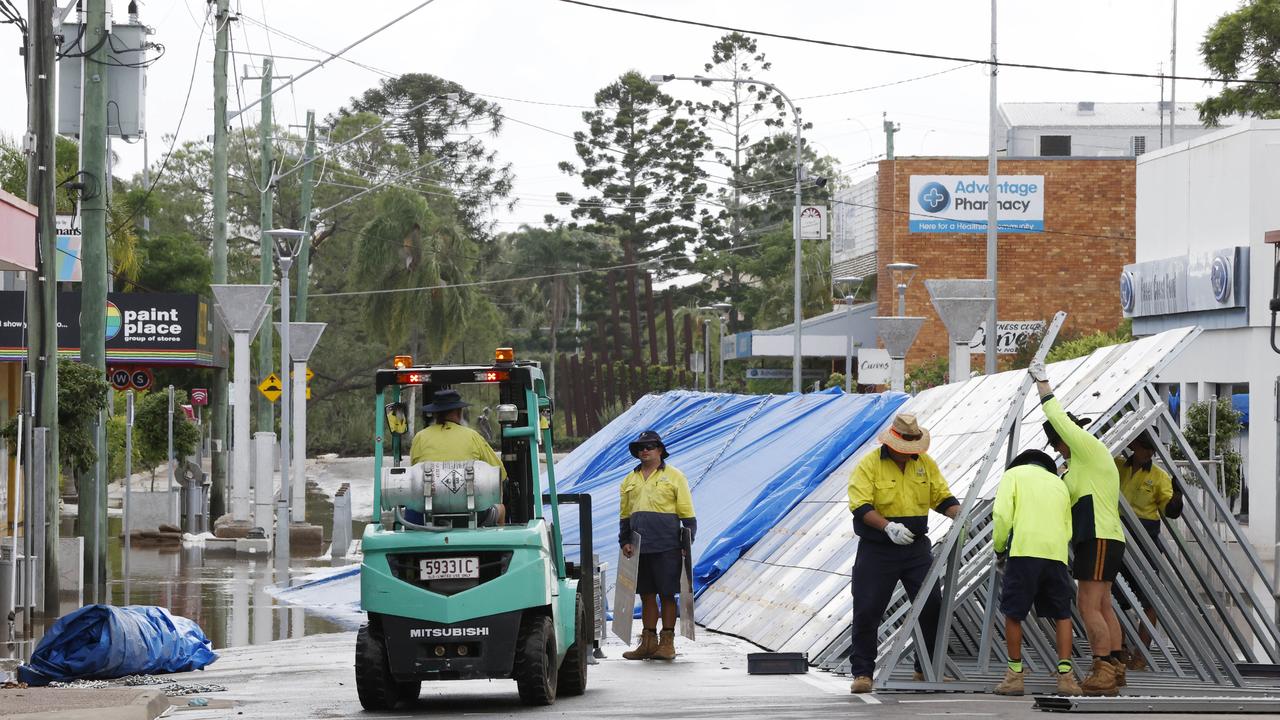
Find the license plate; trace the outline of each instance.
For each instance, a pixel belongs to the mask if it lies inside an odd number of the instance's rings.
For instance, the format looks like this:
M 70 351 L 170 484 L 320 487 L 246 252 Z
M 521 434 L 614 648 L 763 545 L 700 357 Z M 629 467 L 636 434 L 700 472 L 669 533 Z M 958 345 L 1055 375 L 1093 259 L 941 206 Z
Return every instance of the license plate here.
M 425 580 L 452 579 L 470 579 L 479 577 L 479 562 L 478 557 L 452 557 L 420 560 L 420 579 Z

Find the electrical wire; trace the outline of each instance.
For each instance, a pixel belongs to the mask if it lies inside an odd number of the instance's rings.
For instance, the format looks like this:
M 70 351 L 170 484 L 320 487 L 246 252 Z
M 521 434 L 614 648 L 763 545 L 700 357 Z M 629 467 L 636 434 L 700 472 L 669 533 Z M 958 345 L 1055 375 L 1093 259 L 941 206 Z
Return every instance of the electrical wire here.
M 733 27 L 595 4 L 581 0 L 557 0 L 563 3 L 666 22 L 757 36 L 852 50 L 933 60 L 942 60 L 1002 68 L 1012 68 L 1133 78 L 1185 80 L 1209 83 L 1215 82 L 1249 84 L 1272 86 L 1280 85 L 1280 80 L 1262 80 L 1255 78 L 1228 78 L 1196 76 L 1180 76 L 1027 63 L 1020 63 L 978 58 L 970 58 L 852 44 L 765 31 Z

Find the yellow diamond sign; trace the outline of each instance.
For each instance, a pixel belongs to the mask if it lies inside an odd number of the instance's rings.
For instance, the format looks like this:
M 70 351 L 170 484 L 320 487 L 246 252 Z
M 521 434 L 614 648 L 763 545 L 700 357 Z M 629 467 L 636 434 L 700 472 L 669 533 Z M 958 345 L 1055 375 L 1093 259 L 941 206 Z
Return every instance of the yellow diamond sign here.
M 282 393 L 282 386 L 279 378 L 275 373 L 271 373 L 257 386 L 260 392 L 271 402 L 276 402 Z

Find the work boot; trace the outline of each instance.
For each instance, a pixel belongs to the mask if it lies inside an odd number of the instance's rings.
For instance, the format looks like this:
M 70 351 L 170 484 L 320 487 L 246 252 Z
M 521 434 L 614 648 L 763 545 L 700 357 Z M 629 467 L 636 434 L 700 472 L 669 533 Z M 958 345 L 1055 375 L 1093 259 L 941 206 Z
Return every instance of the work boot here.
M 626 651 L 622 655 L 624 659 L 633 660 L 640 660 L 647 659 L 653 656 L 654 652 L 658 645 L 657 638 L 657 632 L 653 629 L 644 629 L 638 646 L 633 650 Z
M 676 656 L 676 651 L 674 645 L 674 630 L 669 629 L 665 629 L 661 631 L 658 643 L 651 656 L 653 659 L 666 660 L 673 660 Z
M 1006 672 L 1003 681 L 995 687 L 994 693 L 998 695 L 1016 696 L 1020 696 L 1024 694 L 1024 680 L 1022 672 L 1016 672 L 1010 668 L 1006 668 Z
M 1129 662 L 1126 665 L 1127 669 L 1140 672 L 1148 669 L 1148 664 L 1144 656 L 1140 653 L 1135 653 L 1130 656 Z
M 1082 694 L 1081 686 L 1077 681 L 1073 672 L 1068 672 L 1064 673 L 1057 673 L 1057 685 L 1056 690 L 1057 694 L 1077 696 Z
M 1099 658 L 1094 661 L 1089 675 L 1081 685 L 1082 693 L 1087 696 L 1113 696 L 1118 695 L 1118 688 L 1115 682 L 1115 675 L 1114 666 L 1106 660 Z
M 912 678 L 914 682 L 924 682 L 926 679 L 925 674 L 921 671 L 914 671 Z M 943 679 L 944 682 L 953 682 L 955 678 L 949 675 L 944 674 Z
M 1115 680 L 1115 684 L 1117 688 L 1126 687 L 1126 664 L 1119 659 L 1109 657 L 1108 661 L 1111 665 L 1114 672 Z
M 872 692 L 873 686 L 871 677 L 863 675 L 855 677 L 851 685 L 851 693 L 859 694 Z

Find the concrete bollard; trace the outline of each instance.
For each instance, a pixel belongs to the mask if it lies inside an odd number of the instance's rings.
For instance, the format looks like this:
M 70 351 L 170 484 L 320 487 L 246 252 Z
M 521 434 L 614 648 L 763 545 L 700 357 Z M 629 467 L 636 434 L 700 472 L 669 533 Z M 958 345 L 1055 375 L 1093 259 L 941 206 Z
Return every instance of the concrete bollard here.
M 262 529 L 268 538 L 272 537 L 274 529 L 274 477 L 276 466 L 276 434 L 271 432 L 258 432 L 253 434 L 253 525 Z
M 339 564 L 347 554 L 352 539 L 351 534 L 351 504 L 350 487 L 348 483 L 343 483 L 335 494 L 333 502 L 333 513 L 331 533 L 331 545 L 330 556 L 334 564 Z

